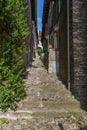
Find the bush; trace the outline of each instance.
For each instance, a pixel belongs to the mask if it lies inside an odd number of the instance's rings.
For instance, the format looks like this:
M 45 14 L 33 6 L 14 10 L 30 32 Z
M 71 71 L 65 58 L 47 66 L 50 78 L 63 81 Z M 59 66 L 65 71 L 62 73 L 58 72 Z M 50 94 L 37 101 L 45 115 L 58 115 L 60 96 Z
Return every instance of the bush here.
M 22 99 L 26 94 L 22 80 L 22 75 L 24 70 L 23 65 L 23 61 L 22 54 L 25 49 L 25 41 L 27 37 L 29 34 L 29 30 L 27 22 L 27 15 L 26 17 L 27 11 L 27 4 L 25 0 L 0 0 L 0 14 L 1 12 L 0 19 L 0 24 L 1 22 L 0 29 L 0 108 L 2 111 L 6 111 L 9 108 L 13 110 L 15 110 L 17 106 L 16 103 L 18 101 Z
M 42 52 L 43 54 L 43 49 L 40 47 L 39 46 L 37 50 L 39 55 L 41 56 Z

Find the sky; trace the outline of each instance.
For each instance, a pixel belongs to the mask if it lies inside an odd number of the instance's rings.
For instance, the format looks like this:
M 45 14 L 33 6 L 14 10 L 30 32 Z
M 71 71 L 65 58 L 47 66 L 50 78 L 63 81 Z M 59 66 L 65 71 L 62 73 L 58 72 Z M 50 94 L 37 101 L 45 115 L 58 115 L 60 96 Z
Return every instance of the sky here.
M 42 18 L 43 10 L 43 6 L 44 0 L 37 0 L 37 20 L 38 24 L 37 27 L 38 25 L 38 30 L 40 30 L 41 32 L 42 28 Z

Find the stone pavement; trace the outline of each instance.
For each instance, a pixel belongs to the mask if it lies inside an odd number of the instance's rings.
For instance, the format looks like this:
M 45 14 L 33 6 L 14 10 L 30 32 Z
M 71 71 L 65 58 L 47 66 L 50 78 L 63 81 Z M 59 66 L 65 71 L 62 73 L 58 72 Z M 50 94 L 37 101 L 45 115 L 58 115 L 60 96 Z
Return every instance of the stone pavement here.
M 87 113 L 84 111 L 80 109 L 80 104 L 71 94 L 65 87 L 58 78 L 55 74 L 48 74 L 39 58 L 35 58 L 32 67 L 29 67 L 26 72 L 26 77 L 24 80 L 25 87 L 27 94 L 26 98 L 23 100 L 19 102 L 17 111 L 15 112 L 8 110 L 8 112 L 4 113 L 0 112 L 0 130 L 87 130 Z

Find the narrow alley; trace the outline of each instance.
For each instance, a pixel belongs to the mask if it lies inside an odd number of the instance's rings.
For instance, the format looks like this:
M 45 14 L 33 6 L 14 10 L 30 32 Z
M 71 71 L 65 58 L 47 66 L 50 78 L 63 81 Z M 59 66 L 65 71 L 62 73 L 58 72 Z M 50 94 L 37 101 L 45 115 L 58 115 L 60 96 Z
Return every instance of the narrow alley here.
M 1 35 L 0 36 L 0 130 L 87 130 L 87 56 L 87 0 L 30 0 L 9 0 L 7 1 L 1 0 L 0 11 L 1 12 L 0 21 L 1 25 L 0 30 Z
M 81 128 L 86 125 L 87 121 L 87 117 L 85 112 L 81 109 L 80 108 L 80 103 L 76 100 L 74 98 L 70 93 L 65 87 L 60 80 L 59 81 L 55 74 L 48 74 L 43 64 L 39 58 L 35 58 L 31 67 L 27 69 L 26 74 L 24 78 L 24 81 L 26 88 L 27 95 L 25 99 L 19 102 L 17 111 L 15 112 L 9 110 L 5 113 L 0 113 L 0 130 L 87 130 L 87 127 L 82 129 Z

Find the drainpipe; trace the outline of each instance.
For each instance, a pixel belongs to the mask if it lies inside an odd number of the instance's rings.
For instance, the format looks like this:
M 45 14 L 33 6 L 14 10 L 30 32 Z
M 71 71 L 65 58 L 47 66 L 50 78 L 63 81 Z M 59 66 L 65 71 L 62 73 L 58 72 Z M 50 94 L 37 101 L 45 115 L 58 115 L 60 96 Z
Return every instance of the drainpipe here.
M 70 35 L 69 26 L 70 28 L 69 21 L 69 14 L 70 16 L 69 11 L 69 0 L 67 0 L 67 40 L 68 44 L 67 42 L 68 48 L 67 47 L 68 51 L 68 89 L 70 92 L 70 36 L 69 33 Z

